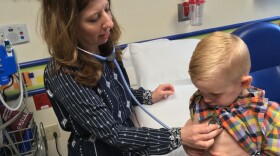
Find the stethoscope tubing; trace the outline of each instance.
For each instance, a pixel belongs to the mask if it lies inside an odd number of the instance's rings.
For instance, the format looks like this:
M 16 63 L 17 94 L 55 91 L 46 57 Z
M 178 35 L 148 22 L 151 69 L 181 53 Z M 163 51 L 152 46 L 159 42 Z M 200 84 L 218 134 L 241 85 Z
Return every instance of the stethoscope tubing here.
M 119 72 L 122 80 L 125 85 L 126 90 L 127 90 L 131 97 L 142 110 L 146 113 L 152 118 L 165 128 L 169 129 L 169 127 L 160 120 L 150 112 L 141 104 L 140 103 L 135 97 L 132 93 L 130 89 L 128 84 L 127 83 L 123 74 L 120 67 L 117 62 L 115 58 L 113 61 Z M 79 47 L 76 48 L 86 53 L 91 55 L 96 58 L 100 60 L 106 61 L 107 59 L 108 58 L 92 53 L 87 51 Z M 112 53 L 115 53 L 115 48 L 114 46 Z

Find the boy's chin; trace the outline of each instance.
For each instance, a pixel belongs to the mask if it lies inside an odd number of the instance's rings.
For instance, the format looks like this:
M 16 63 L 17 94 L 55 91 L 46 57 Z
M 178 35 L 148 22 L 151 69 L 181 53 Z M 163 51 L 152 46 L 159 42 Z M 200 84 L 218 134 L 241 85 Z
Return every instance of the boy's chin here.
M 230 105 L 231 104 L 218 104 L 214 103 L 216 104 L 212 103 L 207 105 L 210 105 L 208 106 L 215 107 L 215 106 L 226 107 Z

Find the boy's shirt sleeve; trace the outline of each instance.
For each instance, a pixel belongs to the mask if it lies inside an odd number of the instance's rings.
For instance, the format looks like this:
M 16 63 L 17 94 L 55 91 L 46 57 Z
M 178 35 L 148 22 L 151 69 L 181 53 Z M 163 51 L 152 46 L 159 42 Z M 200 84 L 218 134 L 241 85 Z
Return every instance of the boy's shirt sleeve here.
M 265 137 L 266 139 L 263 143 L 264 145 L 262 149 L 263 149 L 263 153 L 269 155 L 273 156 L 274 155 L 280 155 L 280 106 L 278 103 L 274 102 L 269 102 L 268 105 L 268 107 L 265 118 L 264 119 L 264 126 L 266 129 Z
M 191 97 L 189 101 L 189 106 L 190 116 L 192 120 L 194 119 L 195 111 L 196 103 L 200 101 L 200 97 L 199 90 L 197 90 Z

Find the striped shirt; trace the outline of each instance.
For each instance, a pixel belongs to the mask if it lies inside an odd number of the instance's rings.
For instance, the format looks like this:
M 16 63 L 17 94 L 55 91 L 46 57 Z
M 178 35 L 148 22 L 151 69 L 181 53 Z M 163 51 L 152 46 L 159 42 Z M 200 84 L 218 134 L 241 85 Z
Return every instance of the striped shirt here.
M 138 128 L 134 126 L 130 118 L 133 111 L 131 98 L 122 81 L 118 70 L 112 71 L 108 64 L 102 61 L 104 68 L 103 74 L 96 87 L 92 88 L 81 85 L 71 75 L 63 73 L 63 69 L 58 73 L 52 76 L 51 72 L 54 68 L 54 61 L 52 60 L 47 66 L 45 70 L 44 77 L 45 88 L 62 129 L 72 133 L 68 142 L 68 155 L 98 155 L 98 145 L 95 146 L 95 139 L 105 141 L 105 145 L 121 151 L 122 155 L 154 155 L 167 153 L 177 148 L 181 145 L 180 138 L 180 128 L 164 129 Z M 135 90 L 131 90 L 140 103 L 149 103 L 151 99 L 146 96 L 151 96 L 149 91 L 140 88 Z M 108 147 L 104 147 L 105 151 Z M 123 71 L 125 69 L 121 66 Z M 78 151 L 78 153 L 73 153 Z
M 191 98 L 190 103 L 190 107 L 191 117 L 199 120 L 197 121 L 203 121 L 212 117 L 212 115 L 217 115 L 220 121 L 221 126 L 226 130 L 227 130 L 232 137 L 250 154 L 260 153 L 263 155 L 280 155 L 280 106 L 278 103 L 269 101 L 264 96 L 264 91 L 257 88 L 252 87 L 248 89 L 249 93 L 247 96 L 239 96 L 235 101 L 235 102 L 226 107 L 212 106 L 206 104 L 202 96 L 198 90 Z

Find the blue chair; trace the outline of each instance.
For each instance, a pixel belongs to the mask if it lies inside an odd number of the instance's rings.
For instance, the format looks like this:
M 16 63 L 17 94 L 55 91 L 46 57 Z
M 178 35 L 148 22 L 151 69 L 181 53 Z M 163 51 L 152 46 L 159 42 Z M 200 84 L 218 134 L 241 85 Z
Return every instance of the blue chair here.
M 267 98 L 271 101 L 275 101 L 280 103 L 280 28 L 278 25 L 268 22 L 260 22 L 248 24 L 239 28 L 231 33 L 241 38 L 247 45 L 250 52 L 252 66 L 251 67 L 250 75 L 253 77 L 252 85 L 265 90 L 265 94 Z

